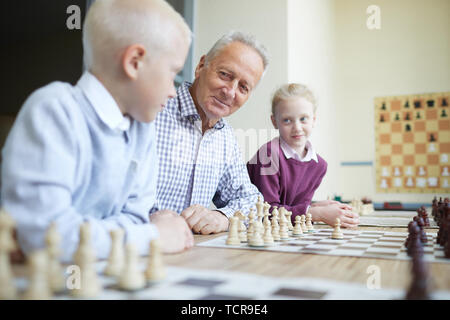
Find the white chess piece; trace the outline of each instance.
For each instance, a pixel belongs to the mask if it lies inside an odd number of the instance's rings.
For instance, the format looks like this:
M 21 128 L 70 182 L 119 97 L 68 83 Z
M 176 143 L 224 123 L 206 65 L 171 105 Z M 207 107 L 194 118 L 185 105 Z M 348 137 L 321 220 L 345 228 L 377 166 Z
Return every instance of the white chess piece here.
M 449 174 L 448 167 L 444 167 L 442 172 L 441 176 L 449 176 Z
M 274 242 L 271 229 L 271 223 L 269 219 L 265 219 L 264 221 L 264 225 L 265 229 L 263 240 L 265 245 L 272 245 Z
M 306 226 L 309 233 L 310 233 L 314 232 L 314 228 L 312 224 L 312 215 L 308 213 L 306 215 Z
M 306 217 L 305 215 L 301 215 L 301 225 L 303 233 L 307 233 L 308 231 L 308 229 L 306 225 Z
M 247 229 L 244 222 L 246 218 L 246 216 L 239 210 L 234 213 L 234 217 L 237 217 L 239 221 L 239 225 L 238 230 L 239 238 L 241 243 L 245 243 L 248 241 L 247 236 Z
M 119 288 L 124 290 L 131 291 L 138 290 L 144 288 L 146 283 L 144 273 L 140 270 L 139 265 L 139 256 L 135 247 L 131 242 L 126 245 L 126 262 L 119 280 L 118 284 Z
M 237 217 L 231 217 L 229 218 L 230 222 L 228 237 L 226 241 L 226 244 L 229 245 L 239 245 L 240 243 L 238 231 L 239 225 L 239 221 Z
M 47 231 L 46 236 L 46 243 L 47 247 L 46 249 L 49 261 L 48 262 L 48 270 L 49 282 L 52 292 L 63 292 L 66 286 L 63 268 L 62 267 L 60 261 L 59 262 L 61 249 L 60 250 L 61 237 L 58 232 L 56 223 L 52 223 Z
M 299 215 L 298 214 L 295 218 L 295 225 L 293 231 L 293 235 L 296 236 L 302 236 L 303 234 L 302 228 L 301 225 L 301 216 Z
M 2 210 L 0 213 L 0 299 L 17 299 L 17 290 L 14 283 L 14 279 L 11 267 L 10 256 L 10 252 L 16 249 L 16 246 L 12 234 L 14 226 L 14 222 L 10 216 L 6 212 Z
M 255 231 L 255 221 L 254 219 L 255 217 L 253 209 L 250 209 L 250 211 L 248 215 L 249 220 L 247 232 L 247 241 L 252 237 Z
M 108 259 L 108 263 L 105 269 L 104 274 L 108 276 L 117 277 L 121 275 L 125 263 L 124 250 L 124 229 L 116 229 L 110 231 L 111 243 L 111 248 L 110 253 Z
M 444 188 L 449 188 L 449 184 L 448 179 L 444 179 L 442 185 Z
M 280 227 L 278 222 L 279 218 L 279 213 L 277 208 L 275 206 L 274 209 L 272 211 L 272 235 L 275 241 L 280 241 Z
M 162 280 L 166 278 L 166 272 L 162 258 L 162 252 L 161 254 L 160 244 L 158 239 L 153 239 L 150 243 L 150 250 L 149 255 L 148 262 L 145 274 L 147 281 L 158 281 Z
M 380 187 L 384 189 L 388 188 L 388 187 L 386 179 L 382 179 L 381 182 Z
M 405 175 L 410 176 L 414 175 L 413 174 L 412 167 L 410 166 L 409 165 L 406 169 Z
M 400 171 L 398 167 L 395 167 L 394 172 L 394 176 L 400 176 Z
M 48 268 L 47 261 L 48 255 L 46 251 L 43 250 L 34 252 L 30 255 L 28 261 L 29 283 L 28 287 L 23 295 L 23 299 L 28 300 L 49 300 L 51 297 L 51 290 L 48 279 Z
M 336 222 L 334 228 L 331 238 L 334 239 L 343 239 L 343 235 L 340 228 L 341 225 L 340 220 L 339 218 L 336 218 Z
M 407 179 L 406 186 L 411 187 L 415 186 L 414 185 L 413 179 L 410 177 Z
M 389 173 L 388 168 L 384 167 L 382 169 L 382 176 L 384 177 L 388 177 L 389 175 Z
M 426 175 L 426 173 L 424 169 L 424 167 L 420 166 L 419 169 L 419 175 L 422 176 Z
M 75 252 L 73 260 L 80 269 L 80 288 L 75 288 L 71 290 L 71 295 L 78 298 L 95 298 L 100 294 L 102 289 L 98 278 L 95 266 L 96 259 L 96 255 L 90 243 L 90 226 L 88 222 L 86 222 L 80 225 L 80 242 L 77 251 Z
M 444 153 L 444 154 L 441 155 L 441 162 L 443 163 L 447 163 L 448 161 L 448 155 Z
M 248 245 L 252 247 L 260 247 L 264 246 L 264 242 L 262 238 L 260 233 L 259 232 L 255 232 L 252 237 L 248 240 Z
M 429 146 L 428 152 L 435 152 L 436 150 L 435 144 L 434 143 L 430 143 Z
M 288 228 L 287 220 L 284 213 L 284 208 L 282 207 L 279 212 L 280 212 L 280 229 L 279 234 L 280 236 L 280 240 L 285 241 L 289 239 Z

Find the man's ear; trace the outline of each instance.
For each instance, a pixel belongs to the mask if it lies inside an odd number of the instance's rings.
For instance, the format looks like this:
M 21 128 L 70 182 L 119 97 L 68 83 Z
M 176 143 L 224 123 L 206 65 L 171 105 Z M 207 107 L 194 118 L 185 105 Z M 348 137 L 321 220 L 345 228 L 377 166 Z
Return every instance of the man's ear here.
M 146 55 L 146 51 L 145 47 L 139 44 L 135 44 L 126 48 L 126 49 L 122 57 L 122 66 L 125 73 L 128 77 L 132 79 L 137 79 L 139 70 L 143 67 L 144 59 Z
M 314 128 L 316 124 L 316 113 L 314 113 L 313 119 L 312 128 Z
M 203 55 L 200 59 L 200 60 L 195 70 L 195 78 L 198 78 L 199 76 L 200 71 L 205 67 L 206 55 Z
M 271 116 L 271 120 L 273 125 L 275 129 L 279 129 L 278 128 L 276 121 L 276 120 L 273 114 Z

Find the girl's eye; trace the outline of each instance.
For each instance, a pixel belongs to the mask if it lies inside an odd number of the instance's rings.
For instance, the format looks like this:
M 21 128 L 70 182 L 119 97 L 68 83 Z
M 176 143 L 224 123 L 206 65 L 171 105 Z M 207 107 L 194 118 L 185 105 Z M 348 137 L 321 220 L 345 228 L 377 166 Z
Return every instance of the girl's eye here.
M 290 123 L 290 119 L 284 119 L 283 122 L 287 124 L 288 123 Z

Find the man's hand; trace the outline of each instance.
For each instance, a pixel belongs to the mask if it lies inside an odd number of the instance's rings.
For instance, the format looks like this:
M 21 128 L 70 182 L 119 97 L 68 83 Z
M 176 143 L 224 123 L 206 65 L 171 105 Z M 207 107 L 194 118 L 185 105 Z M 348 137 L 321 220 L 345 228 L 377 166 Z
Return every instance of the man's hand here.
M 155 224 L 158 229 L 160 236 L 161 249 L 165 253 L 176 253 L 191 248 L 194 244 L 194 240 L 192 232 L 184 219 L 175 212 L 168 210 L 154 212 L 150 217 L 150 221 Z
M 229 230 L 228 229 L 229 223 L 228 219 L 225 215 L 220 212 L 216 211 L 212 211 L 200 205 L 192 205 L 184 210 L 181 215 L 186 221 L 189 226 L 195 233 L 206 234 L 217 233 Z
M 341 227 L 348 228 L 356 228 L 359 223 L 359 217 L 358 213 L 354 212 L 351 206 L 341 203 L 319 206 L 312 207 L 311 205 L 310 211 L 312 215 L 314 221 L 321 221 L 333 227 L 336 222 L 336 218 L 339 218 L 341 222 Z

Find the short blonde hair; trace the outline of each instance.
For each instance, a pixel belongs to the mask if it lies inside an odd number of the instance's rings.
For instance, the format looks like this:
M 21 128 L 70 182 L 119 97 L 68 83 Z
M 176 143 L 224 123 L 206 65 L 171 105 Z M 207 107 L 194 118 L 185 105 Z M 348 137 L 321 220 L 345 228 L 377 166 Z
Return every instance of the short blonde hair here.
M 85 66 L 88 70 L 101 64 L 106 68 L 110 68 L 111 59 L 118 56 L 119 51 L 133 44 L 140 43 L 153 53 L 164 53 L 168 50 L 173 50 L 171 40 L 177 33 L 181 32 L 190 45 L 192 36 L 191 31 L 181 15 L 177 12 L 165 0 L 96 0 L 89 9 L 83 27 L 83 37 L 84 59 Z
M 306 86 L 302 84 L 294 83 L 290 83 L 280 86 L 275 92 L 272 99 L 272 114 L 275 115 L 276 107 L 280 102 L 294 98 L 304 98 L 312 104 L 314 109 L 315 114 L 317 107 L 315 98 L 311 90 Z

